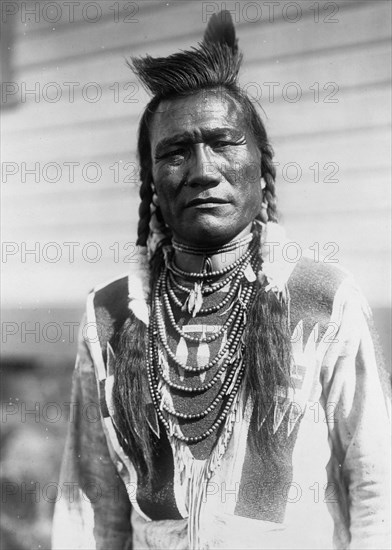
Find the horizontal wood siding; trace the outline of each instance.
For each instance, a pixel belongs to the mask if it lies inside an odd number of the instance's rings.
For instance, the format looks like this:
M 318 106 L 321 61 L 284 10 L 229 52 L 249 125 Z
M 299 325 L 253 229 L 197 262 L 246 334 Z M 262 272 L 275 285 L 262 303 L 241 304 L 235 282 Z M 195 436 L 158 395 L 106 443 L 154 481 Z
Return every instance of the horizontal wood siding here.
M 147 97 L 125 64 L 126 56 L 142 54 L 165 55 L 200 41 L 205 24 L 204 9 L 222 5 L 218 2 L 157 2 L 139 1 L 135 23 L 113 22 L 112 2 L 95 2 L 103 16 L 95 23 L 84 20 L 80 9 L 76 9 L 73 24 L 64 17 L 55 24 L 43 19 L 22 21 L 21 13 L 8 20 L 15 27 L 12 48 L 13 77 L 18 91 L 9 98 L 18 104 L 4 111 L 2 126 L 3 194 L 3 240 L 9 242 L 4 262 L 3 296 L 7 307 L 80 307 L 88 290 L 96 283 L 127 271 L 133 258 L 138 202 L 138 180 L 135 153 L 137 124 Z M 275 8 L 274 22 L 268 20 L 267 3 L 259 2 L 263 16 L 251 23 L 256 11 L 244 12 L 245 2 L 225 2 L 227 7 L 234 9 L 240 43 L 245 55 L 241 84 L 260 103 L 276 156 L 280 205 L 291 238 L 305 247 L 318 241 L 322 253 L 332 252 L 329 243 L 336 243 L 335 260 L 353 270 L 374 307 L 390 307 L 389 282 L 390 241 L 389 237 L 390 191 L 390 1 L 338 1 L 337 23 L 324 23 L 326 2 L 319 2 L 321 20 L 316 24 L 310 2 L 298 2 L 303 12 L 295 24 L 284 18 L 286 2 Z M 99 181 L 91 182 L 96 173 L 92 163 L 98 163 L 101 174 Z M 92 102 L 96 88 L 87 84 L 95 82 L 102 97 Z M 72 262 L 68 242 L 76 243 Z M 99 247 L 103 255 L 96 261 L 91 260 Z M 68 163 L 75 163 L 73 182 Z M 271 82 L 275 82 L 274 95 L 269 95 Z M 25 252 L 35 247 L 38 257 Z M 38 89 L 37 97 L 24 91 Z M 37 176 L 26 172 L 37 166 Z M 58 261 L 54 261 L 56 250 L 62 251 Z M 73 85 L 74 95 L 71 102 L 70 89 Z M 293 100 L 299 89 L 301 97 Z

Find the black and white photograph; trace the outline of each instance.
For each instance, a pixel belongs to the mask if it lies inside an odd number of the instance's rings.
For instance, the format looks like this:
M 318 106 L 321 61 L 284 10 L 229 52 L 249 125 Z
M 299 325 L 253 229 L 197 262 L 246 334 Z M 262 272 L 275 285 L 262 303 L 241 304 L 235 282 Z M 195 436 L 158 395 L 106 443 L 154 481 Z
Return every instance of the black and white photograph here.
M 392 2 L 388 0 L 238 0 L 222 1 L 186 0 L 1 0 L 1 359 L 0 546 L 2 550 L 389 550 L 391 546 L 391 130 Z

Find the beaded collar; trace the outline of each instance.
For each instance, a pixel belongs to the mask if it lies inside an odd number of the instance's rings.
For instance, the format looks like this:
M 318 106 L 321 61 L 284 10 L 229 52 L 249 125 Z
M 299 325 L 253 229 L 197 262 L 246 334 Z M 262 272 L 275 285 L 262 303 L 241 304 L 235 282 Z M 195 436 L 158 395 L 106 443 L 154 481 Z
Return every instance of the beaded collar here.
M 253 237 L 251 233 L 242 238 L 231 242 L 219 247 L 209 247 L 203 248 L 197 247 L 192 247 L 178 242 L 173 239 L 172 244 L 174 249 L 188 254 L 194 255 L 205 256 L 209 256 L 220 253 L 227 253 L 245 246 L 250 243 Z

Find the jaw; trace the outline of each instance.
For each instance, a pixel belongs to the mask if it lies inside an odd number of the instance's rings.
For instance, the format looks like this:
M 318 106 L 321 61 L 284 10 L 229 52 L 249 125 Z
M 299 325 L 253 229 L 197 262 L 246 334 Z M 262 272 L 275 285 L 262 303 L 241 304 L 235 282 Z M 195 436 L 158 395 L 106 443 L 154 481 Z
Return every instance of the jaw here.
M 236 219 L 233 213 L 232 209 L 226 208 L 224 215 L 216 215 L 212 208 L 200 211 L 187 218 L 178 230 L 173 232 L 174 239 L 180 242 L 192 246 L 201 247 L 222 246 L 241 235 L 253 220 L 246 217 L 240 219 Z

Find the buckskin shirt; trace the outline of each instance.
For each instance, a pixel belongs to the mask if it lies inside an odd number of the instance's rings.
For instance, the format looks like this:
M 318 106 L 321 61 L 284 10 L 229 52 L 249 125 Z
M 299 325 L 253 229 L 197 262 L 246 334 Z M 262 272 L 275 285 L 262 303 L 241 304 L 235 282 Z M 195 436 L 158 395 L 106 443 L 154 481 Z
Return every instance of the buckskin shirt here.
M 145 281 L 138 272 L 96 288 L 88 298 L 85 330 L 80 342 L 74 377 L 72 402 L 79 404 L 71 421 L 61 477 L 62 496 L 56 504 L 53 548 L 99 548 L 110 550 L 132 548 L 255 548 L 264 549 L 389 548 L 390 501 L 390 450 L 388 424 L 388 404 L 385 396 L 380 357 L 372 337 L 371 314 L 365 301 L 350 275 L 339 267 L 304 255 L 299 262 L 282 265 L 276 259 L 270 263 L 287 285 L 290 298 L 290 323 L 294 364 L 291 375 L 294 389 L 286 396 L 278 391 L 269 409 L 280 448 L 279 456 L 273 456 L 266 450 L 258 454 L 251 444 L 249 434 L 263 429 L 254 418 L 252 402 L 245 403 L 241 390 L 225 422 L 234 425 L 228 443 L 223 441 L 226 425 L 208 457 L 195 458 L 184 443 L 173 445 L 163 426 L 159 426 L 160 446 L 154 460 L 155 480 L 138 479 L 135 470 L 125 452 L 112 416 L 113 359 L 116 352 L 115 335 L 131 311 L 148 324 Z M 208 461 L 213 475 L 196 490 L 192 481 L 200 476 Z M 146 417 L 154 415 L 151 398 L 145 396 Z M 214 319 L 210 327 L 190 326 L 189 331 L 214 330 Z M 89 328 L 96 325 L 97 332 L 92 338 Z M 90 412 L 99 409 L 100 419 Z

